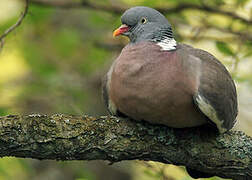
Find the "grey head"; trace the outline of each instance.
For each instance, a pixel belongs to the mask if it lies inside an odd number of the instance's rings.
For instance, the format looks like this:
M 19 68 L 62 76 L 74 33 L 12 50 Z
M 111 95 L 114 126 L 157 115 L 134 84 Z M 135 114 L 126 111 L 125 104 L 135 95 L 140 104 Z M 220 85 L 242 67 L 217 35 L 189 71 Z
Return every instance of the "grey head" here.
M 120 34 L 124 35 L 128 37 L 132 43 L 143 41 L 150 41 L 159 42 L 167 38 L 168 38 L 172 39 L 173 37 L 172 29 L 170 24 L 164 15 L 163 15 L 158 11 L 154 9 L 148 7 L 140 6 L 136 6 L 125 11 L 121 18 L 122 25 L 118 30 L 122 27 L 123 28 L 125 28 L 123 30 L 116 33 L 114 31 L 114 36 L 120 35 Z

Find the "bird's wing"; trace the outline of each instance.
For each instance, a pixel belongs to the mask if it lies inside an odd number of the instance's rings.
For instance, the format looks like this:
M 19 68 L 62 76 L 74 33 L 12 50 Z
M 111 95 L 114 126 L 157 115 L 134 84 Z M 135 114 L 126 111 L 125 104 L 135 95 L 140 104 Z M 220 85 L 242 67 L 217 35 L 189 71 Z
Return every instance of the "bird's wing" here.
M 189 53 L 201 60 L 201 72 L 199 80 L 199 85 L 197 93 L 193 96 L 194 102 L 197 106 L 217 127 L 220 133 L 222 133 L 232 128 L 236 121 L 236 117 L 238 112 L 237 97 L 235 85 L 229 73 L 226 69 L 225 66 L 212 55 L 204 50 L 194 48 L 187 46 Z
M 116 115 L 117 113 L 117 109 L 114 104 L 111 100 L 109 96 L 111 77 L 113 69 L 114 69 L 114 64 L 115 66 L 116 61 L 114 61 L 108 72 L 104 77 L 102 81 L 102 96 L 105 104 L 110 115 Z

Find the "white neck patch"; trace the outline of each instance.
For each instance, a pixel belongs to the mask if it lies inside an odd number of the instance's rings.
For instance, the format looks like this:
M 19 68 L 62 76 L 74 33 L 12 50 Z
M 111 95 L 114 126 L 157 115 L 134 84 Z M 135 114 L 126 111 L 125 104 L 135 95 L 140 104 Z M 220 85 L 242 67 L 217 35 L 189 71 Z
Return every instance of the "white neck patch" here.
M 167 51 L 176 49 L 176 44 L 177 46 L 176 40 L 173 38 L 167 38 L 163 40 L 162 41 L 157 43 L 157 45 L 159 45 L 162 49 L 160 50 L 164 51 Z

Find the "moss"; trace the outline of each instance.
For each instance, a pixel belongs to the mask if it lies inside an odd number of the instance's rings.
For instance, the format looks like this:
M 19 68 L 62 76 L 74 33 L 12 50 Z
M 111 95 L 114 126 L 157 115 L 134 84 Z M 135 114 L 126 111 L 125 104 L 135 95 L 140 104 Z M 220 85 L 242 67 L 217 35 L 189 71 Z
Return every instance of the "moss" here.
M 240 132 L 230 132 L 220 135 L 205 130 L 201 128 L 187 129 L 182 130 L 169 128 L 162 126 L 122 119 L 118 120 L 114 117 L 100 117 L 98 118 L 86 116 L 75 116 L 59 114 L 48 116 L 35 114 L 28 116 L 10 116 L 0 117 L 2 123 L 0 123 L 0 155 L 4 156 L 9 155 L 20 157 L 30 157 L 40 159 L 46 159 L 65 160 L 80 159 L 84 160 L 105 159 L 114 162 L 130 159 L 136 159 L 153 160 L 167 163 L 172 162 L 179 165 L 183 165 L 199 169 L 203 171 L 217 174 L 223 177 L 241 177 L 241 172 L 247 175 L 251 165 L 252 153 L 252 139 Z M 225 169 L 219 168 L 225 165 Z

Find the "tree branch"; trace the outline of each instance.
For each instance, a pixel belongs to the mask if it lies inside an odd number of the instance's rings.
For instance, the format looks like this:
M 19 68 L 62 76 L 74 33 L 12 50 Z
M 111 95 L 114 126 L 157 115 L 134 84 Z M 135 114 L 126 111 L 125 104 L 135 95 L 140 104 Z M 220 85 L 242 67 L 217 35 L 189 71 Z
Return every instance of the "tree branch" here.
M 112 162 L 117 162 L 123 160 L 131 160 L 136 159 L 145 160 L 149 160 L 178 165 L 183 165 L 196 170 L 227 178 L 232 178 L 238 180 L 247 180 L 252 178 L 252 138 L 239 131 L 233 132 L 229 132 L 219 135 L 205 127 L 192 128 L 188 129 L 174 129 L 162 126 L 152 125 L 114 117 L 102 117 L 96 118 L 88 116 L 52 115 L 53 116 L 39 115 L 35 115 L 26 116 L 12 115 L 0 117 L 0 157 L 9 156 L 42 159 L 65 160 L 108 160 Z
M 15 24 L 14 24 L 6 30 L 5 31 L 0 37 L 0 52 L 2 48 L 3 48 L 4 42 L 5 37 L 13 31 L 19 26 L 20 26 L 23 20 L 28 12 L 29 4 L 29 0 L 25 0 L 25 5 L 24 12 L 22 12 L 19 18 Z
M 121 15 L 125 10 L 129 8 L 130 7 L 121 7 L 109 5 L 110 6 L 101 5 L 84 0 L 79 2 L 72 2 L 68 0 L 31 0 L 31 3 L 43 6 L 57 7 L 60 8 L 86 8 L 98 10 L 103 11 L 110 12 Z M 223 10 L 219 8 L 205 5 L 192 4 L 184 3 L 177 3 L 179 4 L 173 7 L 167 7 L 161 8 L 157 7 L 156 9 L 165 14 L 177 13 L 180 12 L 184 10 L 193 9 L 222 15 L 227 16 L 233 19 L 239 20 L 244 23 L 252 25 L 252 19 L 247 19 L 236 14 L 236 13 L 229 11 Z
M 252 25 L 252 21 L 251 19 L 247 19 L 236 14 L 236 13 L 224 10 L 221 9 L 217 7 L 213 7 L 205 5 L 189 4 L 184 3 L 186 4 L 184 4 L 179 4 L 175 7 L 171 8 L 160 8 L 159 11 L 166 14 L 169 13 L 175 13 L 180 12 L 184 10 L 191 9 L 197 10 L 204 11 L 208 12 L 222 15 L 227 16 L 233 19 L 239 20 L 244 23 Z
M 57 8 L 70 9 L 74 8 L 77 9 L 81 8 L 85 8 L 102 11 L 112 13 L 118 14 L 119 15 L 124 12 L 127 8 L 118 7 L 110 5 L 100 5 L 95 3 L 91 3 L 87 1 L 83 0 L 84 1 L 75 2 L 67 0 L 31 0 L 31 4 L 33 4 L 41 6 L 52 7 Z

